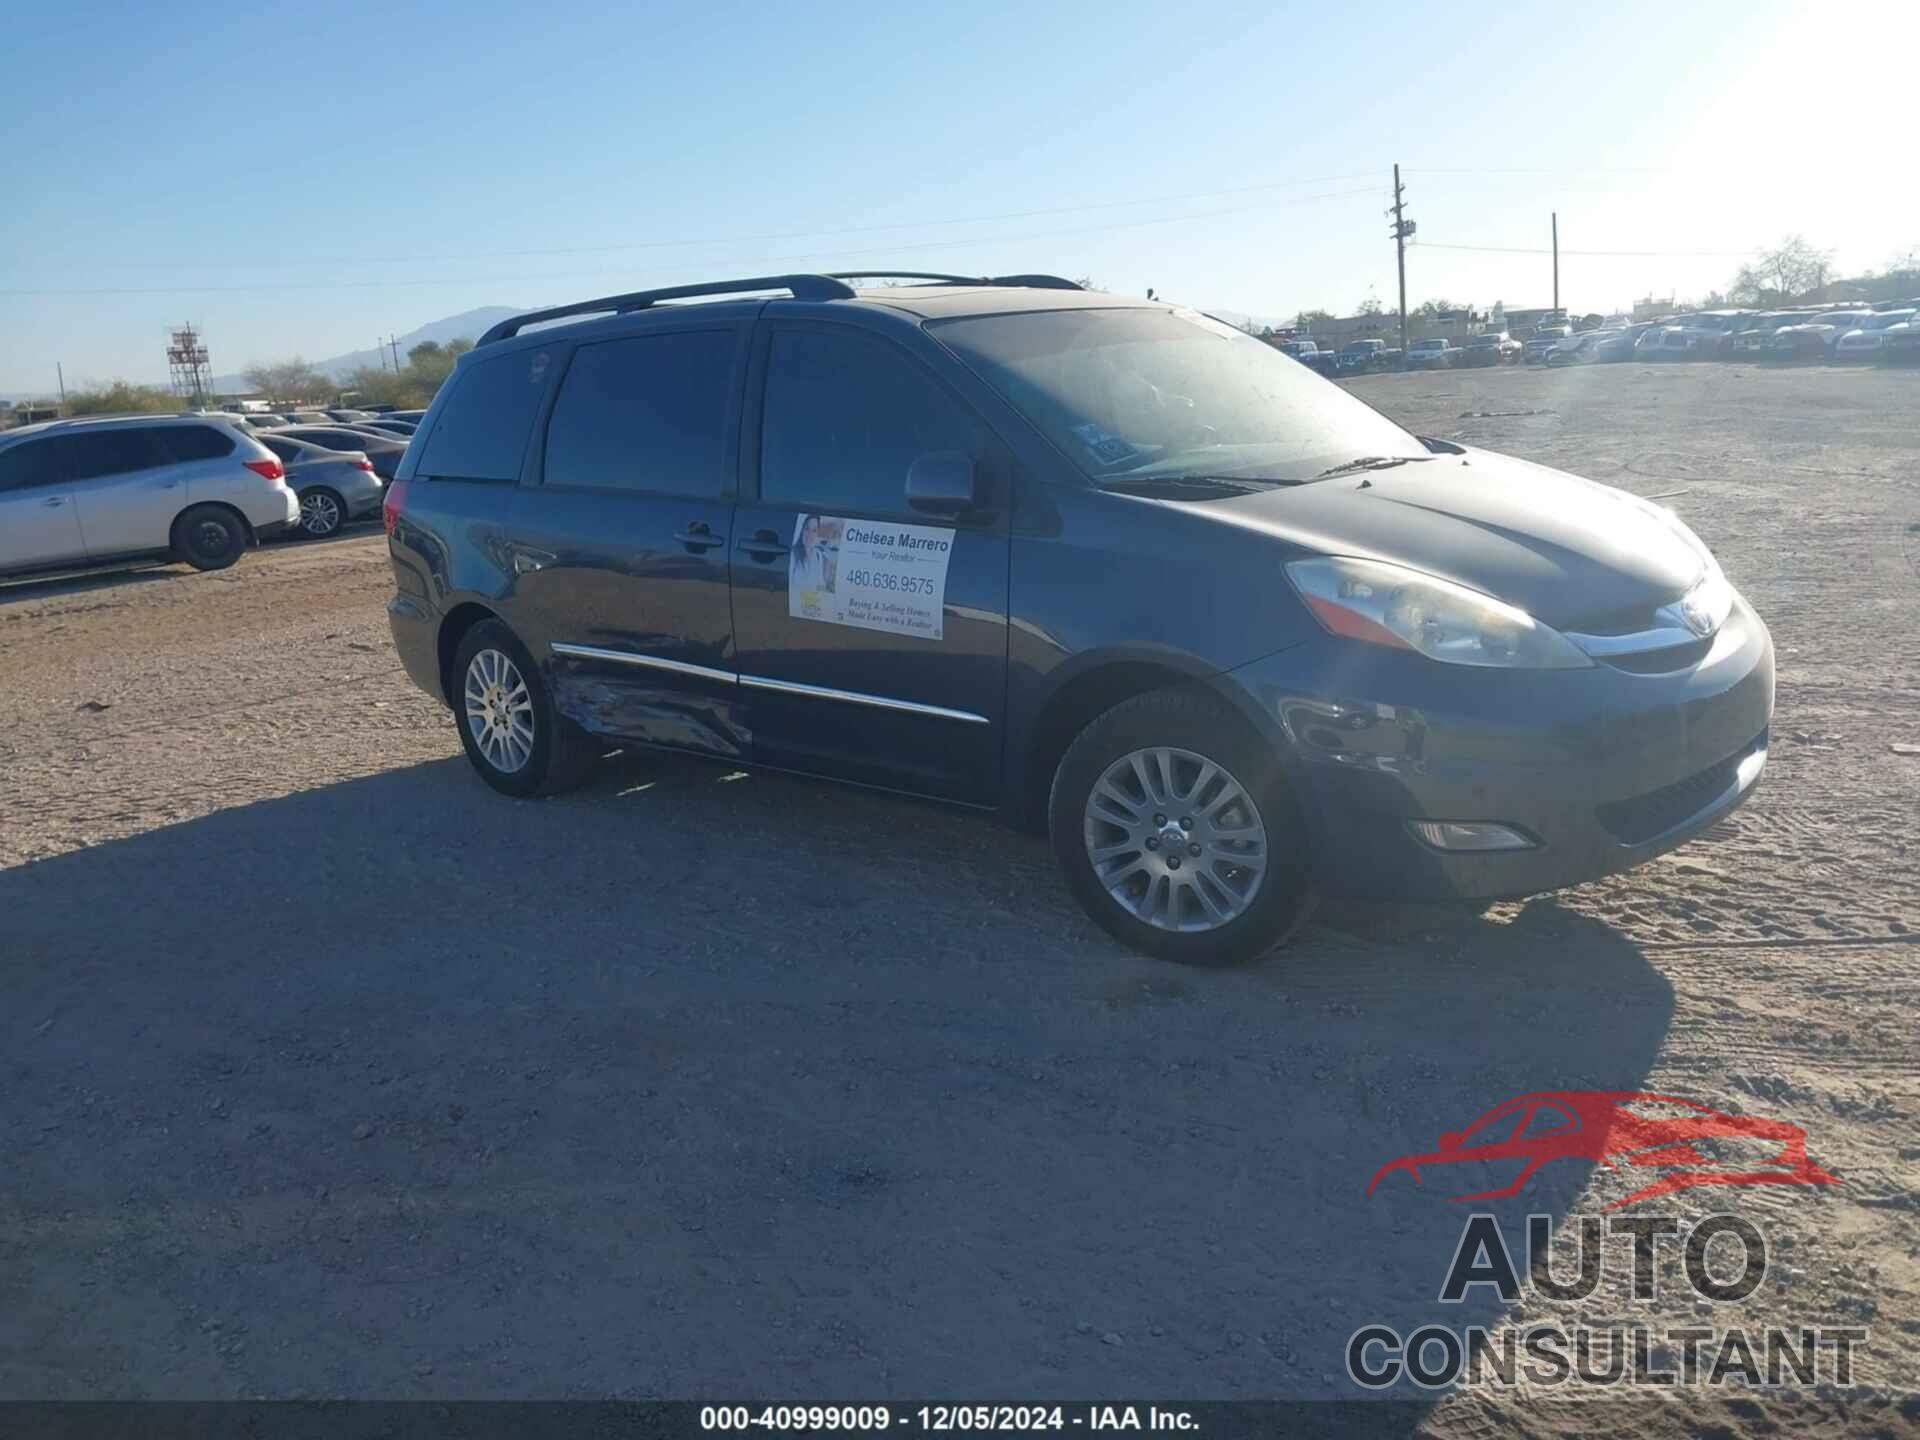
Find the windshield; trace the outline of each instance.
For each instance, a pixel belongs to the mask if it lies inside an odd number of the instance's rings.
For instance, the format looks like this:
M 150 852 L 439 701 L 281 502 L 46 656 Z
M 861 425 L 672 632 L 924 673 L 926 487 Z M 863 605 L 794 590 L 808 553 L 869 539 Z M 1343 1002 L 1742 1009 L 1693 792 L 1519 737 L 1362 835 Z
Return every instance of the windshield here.
M 1882 330 L 1909 319 L 1916 312 L 1910 310 L 1883 312 L 1866 321 L 1864 328 L 1868 330 Z
M 1447 348 L 1449 342 L 1445 340 L 1421 340 L 1413 344 L 1412 349 L 1417 350 L 1441 350 Z
M 1098 309 L 1015 313 L 937 322 L 928 329 L 954 351 L 1091 479 L 1198 474 L 1291 482 L 1310 479 L 1332 466 L 1363 457 L 1427 458 L 1421 442 L 1342 389 L 1240 332 L 1189 311 Z

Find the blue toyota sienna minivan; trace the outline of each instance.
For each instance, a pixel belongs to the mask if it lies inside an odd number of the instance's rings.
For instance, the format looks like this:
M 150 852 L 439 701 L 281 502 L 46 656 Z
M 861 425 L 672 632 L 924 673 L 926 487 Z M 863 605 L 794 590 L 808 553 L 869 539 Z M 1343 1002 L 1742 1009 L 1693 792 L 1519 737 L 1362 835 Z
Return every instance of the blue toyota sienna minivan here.
M 1259 954 L 1284 939 L 1313 892 L 1428 899 L 1527 895 L 1629 868 L 1681 843 L 1741 803 L 1764 767 L 1774 685 L 1770 635 L 1695 535 L 1671 513 L 1626 493 L 1530 463 L 1413 435 L 1273 348 L 1192 310 L 1089 292 L 1052 276 L 900 277 L 928 283 L 855 288 L 862 275 L 769 277 L 609 297 L 504 321 L 463 357 L 423 420 L 387 497 L 396 648 L 413 680 L 448 705 L 471 764 L 495 790 L 524 797 L 566 786 L 606 747 L 649 744 L 977 806 L 1048 828 L 1067 884 L 1092 917 L 1123 942 L 1171 961 L 1216 962 Z

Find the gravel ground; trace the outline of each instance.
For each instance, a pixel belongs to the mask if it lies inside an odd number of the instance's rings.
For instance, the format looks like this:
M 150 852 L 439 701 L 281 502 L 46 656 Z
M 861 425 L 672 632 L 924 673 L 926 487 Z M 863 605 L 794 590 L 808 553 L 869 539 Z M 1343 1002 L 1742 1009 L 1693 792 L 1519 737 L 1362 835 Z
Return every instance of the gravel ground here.
M 1758 797 L 1712 834 L 1633 874 L 1486 912 L 1329 905 L 1289 951 L 1240 971 L 1188 973 L 1118 951 L 1071 906 L 1043 844 L 964 813 L 700 762 L 615 756 L 575 795 L 516 805 L 471 778 L 446 715 L 404 681 L 384 632 L 389 573 L 378 533 L 269 549 L 214 577 L 168 568 L 0 589 L 0 1397 L 1351 1397 L 1341 1356 L 1362 1323 L 1864 1324 L 1858 1386 L 1773 1396 L 1753 1411 L 1683 1392 L 1610 1427 L 1658 1435 L 1911 1427 L 1920 1375 L 1919 757 L 1891 747 L 1920 743 L 1920 372 L 1629 366 L 1370 377 L 1352 388 L 1416 429 L 1553 463 L 1670 503 L 1704 536 L 1773 629 L 1781 663 L 1773 758 Z M 1586 1302 L 1434 1303 L 1464 1217 L 1432 1184 L 1362 1193 L 1375 1167 L 1523 1090 L 1648 1088 L 1801 1125 L 1837 1187 L 1688 1190 L 1666 1207 L 1679 1216 L 1731 1209 L 1763 1227 L 1774 1265 L 1760 1294 L 1702 1320 L 1682 1287 L 1637 1302 L 1619 1264 Z M 1471 1437 L 1576 1429 L 1596 1413 L 1529 1392 L 1440 1398 L 1423 1426 Z M 1561 1161 L 1496 1213 L 1586 1216 L 1623 1192 L 1613 1176 Z

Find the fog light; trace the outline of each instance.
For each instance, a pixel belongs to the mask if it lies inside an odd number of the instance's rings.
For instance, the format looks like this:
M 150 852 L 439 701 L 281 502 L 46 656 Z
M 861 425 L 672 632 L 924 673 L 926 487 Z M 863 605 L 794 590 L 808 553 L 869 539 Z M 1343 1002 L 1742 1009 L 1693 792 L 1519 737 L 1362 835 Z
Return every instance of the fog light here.
M 1532 848 L 1535 842 L 1520 832 L 1506 825 L 1484 822 L 1422 821 L 1408 821 L 1409 827 L 1417 838 L 1433 848 L 1444 851 L 1499 851 Z

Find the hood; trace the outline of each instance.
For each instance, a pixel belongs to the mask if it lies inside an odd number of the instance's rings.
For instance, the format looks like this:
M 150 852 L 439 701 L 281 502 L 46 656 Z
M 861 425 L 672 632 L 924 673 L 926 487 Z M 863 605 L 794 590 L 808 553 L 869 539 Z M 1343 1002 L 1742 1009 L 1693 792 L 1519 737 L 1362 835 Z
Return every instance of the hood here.
M 1379 559 L 1449 579 L 1517 606 L 1558 629 L 1634 629 L 1654 609 L 1683 595 L 1703 575 L 1703 560 L 1679 534 L 1647 513 L 1622 492 L 1551 468 L 1485 451 L 1467 450 L 1463 456 L 1438 455 L 1430 461 L 1203 502 L 1203 513 L 1319 553 Z

